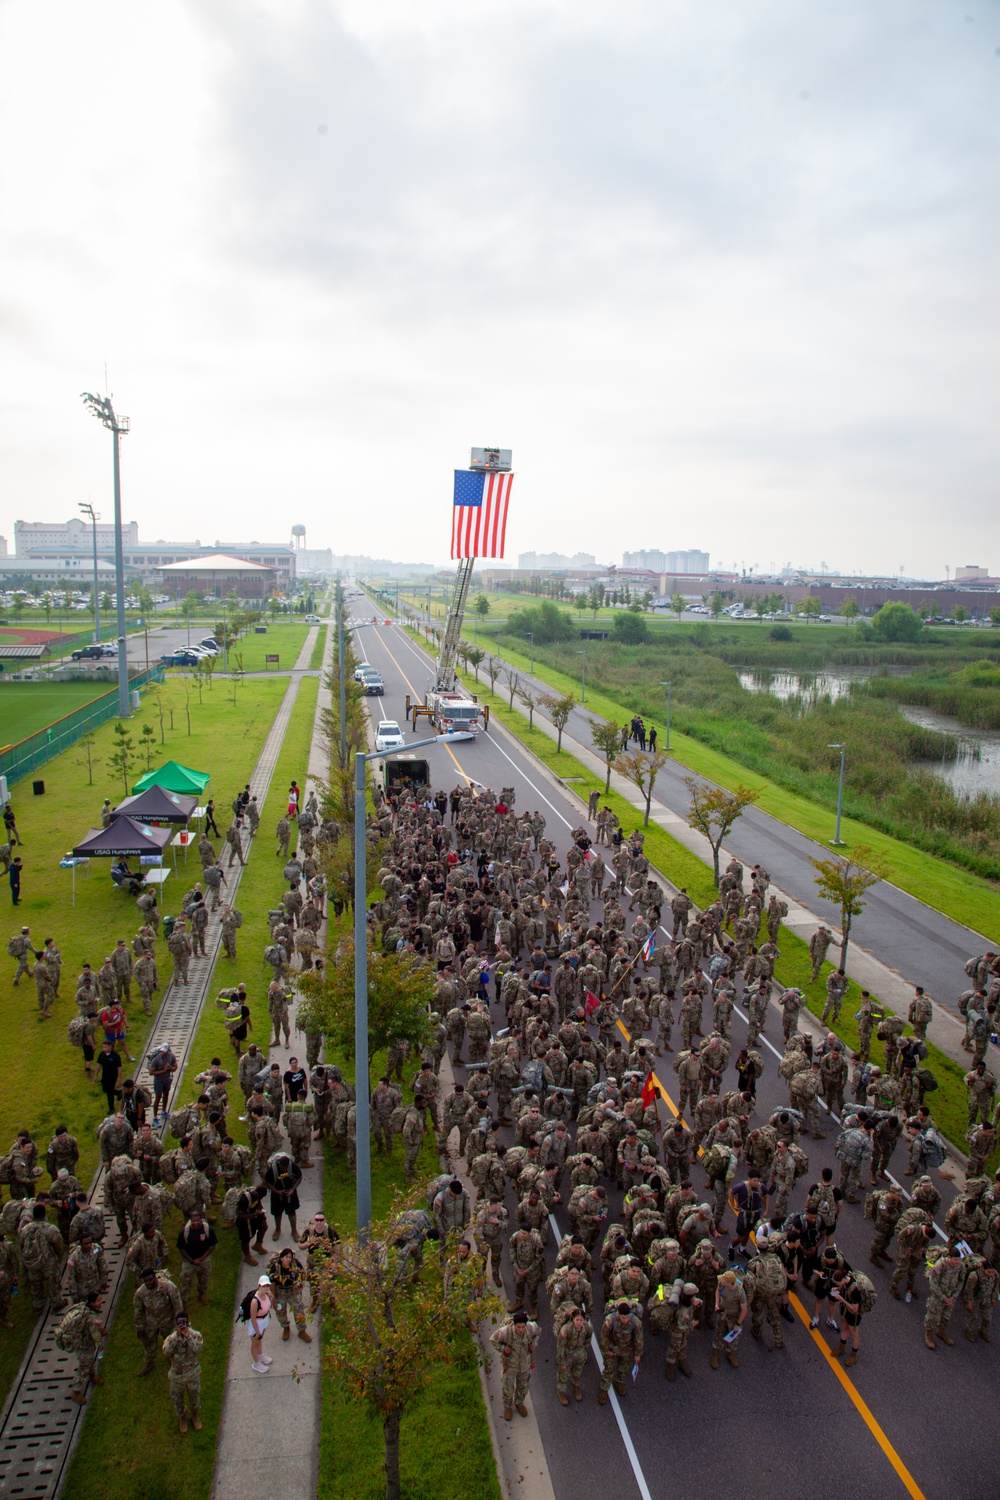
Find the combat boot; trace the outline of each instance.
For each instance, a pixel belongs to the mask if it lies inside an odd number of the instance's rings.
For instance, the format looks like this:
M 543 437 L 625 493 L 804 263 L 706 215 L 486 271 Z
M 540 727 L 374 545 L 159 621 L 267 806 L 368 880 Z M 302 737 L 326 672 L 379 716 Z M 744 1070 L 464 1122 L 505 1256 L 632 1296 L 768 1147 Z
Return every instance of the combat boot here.
M 186 1416 L 182 1415 L 179 1419 L 179 1430 L 181 1434 L 186 1434 L 188 1430 L 188 1424 Z
M 505 1421 L 512 1421 L 513 1417 L 513 1409 L 506 1405 L 503 1410 L 503 1416 Z
M 937 1336 L 947 1347 L 954 1347 L 954 1341 L 943 1326 L 937 1329 Z
M 583 1400 L 583 1393 L 581 1387 L 578 1385 L 573 1385 L 573 1393 L 575 1400 L 579 1402 Z
M 688 1378 L 691 1378 L 692 1372 L 685 1357 L 678 1360 L 678 1367 L 683 1375 Z
M 936 1350 L 936 1346 L 933 1335 L 929 1330 L 925 1330 L 924 1339 L 926 1347 L 931 1350 Z
M 739 1361 L 735 1353 L 731 1350 L 726 1350 L 726 1359 L 733 1368 L 739 1368 Z
M 309 1343 L 313 1342 L 312 1335 L 303 1327 L 298 1328 L 298 1338 L 303 1341 Z
M 527 1418 L 528 1414 L 526 1406 L 522 1403 L 518 1403 L 516 1407 L 518 1413 L 522 1418 Z
M 870 1262 L 879 1269 L 884 1268 L 885 1264 L 881 1257 L 875 1254 L 869 1256 Z
M 563 1407 L 568 1407 L 569 1403 L 568 1398 L 563 1390 L 559 1390 L 557 1393 L 559 1402 Z
M 191 1420 L 191 1425 L 196 1432 L 202 1430 L 202 1423 L 200 1418 L 200 1414 L 197 1410 L 192 1413 Z
M 853 1348 L 844 1360 L 845 1367 L 850 1367 L 856 1363 L 858 1356 L 858 1351 Z
M 259 1263 L 257 1259 L 251 1254 L 249 1248 L 244 1254 L 242 1258 L 243 1262 L 251 1266 L 257 1266 Z
M 676 1363 L 667 1360 L 665 1367 L 665 1378 L 670 1382 L 674 1382 L 676 1375 Z
M 154 1368 L 154 1361 L 147 1361 L 136 1373 L 138 1378 L 146 1376 L 152 1372 Z
M 91 1373 L 90 1378 L 91 1383 L 97 1386 L 103 1386 L 105 1383 L 104 1378 L 95 1373 Z
M 713 1370 L 719 1368 L 719 1354 L 718 1350 L 712 1349 L 710 1365 Z
M 600 1389 L 598 1393 L 598 1403 L 603 1406 L 603 1405 L 607 1404 L 608 1398 L 607 1390 Z
M 626 1393 L 626 1388 L 624 1382 L 616 1379 L 613 1383 L 616 1391 L 620 1397 L 624 1397 Z

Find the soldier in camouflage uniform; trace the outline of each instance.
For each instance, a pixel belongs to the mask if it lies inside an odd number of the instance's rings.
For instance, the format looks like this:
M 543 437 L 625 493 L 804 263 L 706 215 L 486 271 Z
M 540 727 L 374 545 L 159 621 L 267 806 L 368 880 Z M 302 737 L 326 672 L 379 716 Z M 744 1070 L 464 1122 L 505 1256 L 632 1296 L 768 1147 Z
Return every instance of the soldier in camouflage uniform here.
M 43 956 L 39 956 L 32 968 L 32 973 L 36 987 L 36 995 L 40 1016 L 48 1019 L 55 999 L 55 992 L 52 982 L 52 974 L 49 966 L 45 961 Z
M 686 1358 L 688 1341 L 691 1333 L 697 1325 L 702 1303 L 698 1295 L 698 1286 L 692 1282 L 675 1282 L 673 1289 L 666 1299 L 664 1328 L 668 1337 L 665 1371 L 666 1379 L 673 1382 L 678 1367 L 687 1378 L 692 1374 Z
M 47 1221 L 45 1204 L 37 1203 L 32 1206 L 31 1217 L 18 1229 L 18 1239 L 21 1262 L 27 1276 L 33 1307 L 36 1312 L 43 1312 L 47 1302 L 51 1302 L 54 1310 L 60 1310 L 67 1305 L 66 1299 L 59 1294 L 59 1280 L 63 1249 L 63 1241 L 57 1227 Z
M 5 1328 L 13 1328 L 14 1324 L 9 1315 L 11 1299 L 14 1287 L 18 1281 L 20 1265 L 17 1250 L 14 1244 L 9 1241 L 4 1233 L 0 1233 L 0 1320 Z
M 110 961 L 115 981 L 115 999 L 127 1003 L 130 999 L 130 989 L 133 970 L 133 959 L 124 939 L 119 939 L 110 957 Z
M 781 1303 L 787 1289 L 787 1276 L 784 1265 L 776 1251 L 765 1249 L 763 1253 L 754 1258 L 745 1272 L 744 1285 L 750 1303 L 752 1336 L 759 1341 L 762 1337 L 762 1324 L 765 1310 L 771 1325 L 773 1348 L 783 1348 L 783 1333 L 780 1313 Z
M 267 1269 L 274 1291 L 274 1302 L 275 1312 L 282 1329 L 282 1340 L 287 1341 L 290 1337 L 289 1308 L 294 1316 L 299 1339 L 307 1343 L 313 1342 L 306 1328 L 306 1315 L 303 1303 L 303 1292 L 306 1280 L 306 1268 L 290 1248 L 284 1248 L 270 1258 Z
M 509 1245 L 514 1278 L 514 1299 L 509 1308 L 511 1312 L 519 1311 L 527 1297 L 530 1315 L 535 1316 L 537 1308 L 538 1288 L 545 1276 L 544 1242 L 536 1229 L 523 1228 L 516 1231 L 510 1238 Z
M 993 1309 L 1000 1287 L 1000 1272 L 981 1255 L 974 1255 L 966 1261 L 966 1277 L 962 1295 L 966 1310 L 966 1338 L 971 1342 L 975 1342 L 977 1334 L 986 1342 L 991 1342 L 990 1325 Z
M 607 1404 L 609 1388 L 613 1382 L 619 1397 L 626 1394 L 626 1379 L 633 1367 L 641 1362 L 644 1343 L 642 1320 L 627 1301 L 622 1301 L 613 1308 L 603 1320 L 599 1336 L 599 1343 L 604 1361 L 598 1397 L 599 1405 Z
M 223 908 L 223 912 L 221 920 L 221 928 L 223 948 L 227 957 L 234 961 L 237 957 L 236 942 L 236 933 L 243 923 L 242 913 L 237 909 L 226 904 Z
M 897 1225 L 897 1243 L 896 1262 L 890 1284 L 890 1294 L 897 1299 L 901 1298 L 900 1286 L 905 1278 L 907 1299 L 915 1299 L 917 1295 L 914 1284 L 916 1274 L 925 1261 L 927 1248 L 935 1232 L 929 1215 L 918 1209 L 919 1217 L 909 1208 Z
M 168 1361 L 168 1378 L 170 1394 L 179 1423 L 179 1430 L 183 1435 L 189 1429 L 185 1406 L 185 1396 L 190 1411 L 191 1425 L 195 1431 L 201 1431 L 200 1406 L 201 1401 L 200 1384 L 200 1357 L 204 1342 L 202 1334 L 191 1328 L 186 1313 L 177 1314 L 175 1330 L 164 1339 L 163 1351 Z
M 166 1239 L 154 1223 L 148 1222 L 139 1233 L 133 1235 L 126 1251 L 126 1265 L 138 1284 L 142 1284 L 144 1274 L 147 1270 L 158 1271 L 166 1265 L 168 1250 Z
M 28 957 L 35 954 L 30 939 L 30 928 L 23 927 L 20 933 L 11 938 L 7 949 L 9 956 L 14 957 L 19 960 L 13 981 L 15 987 L 19 985 L 22 974 L 29 972 Z
M 929 1285 L 928 1298 L 924 1322 L 924 1336 L 926 1348 L 936 1350 L 935 1335 L 947 1346 L 953 1346 L 954 1342 L 948 1332 L 948 1326 L 956 1305 L 961 1298 L 966 1276 L 966 1266 L 956 1250 L 949 1248 L 926 1267 L 926 1274 Z
M 67 1260 L 65 1289 L 71 1302 L 86 1302 L 93 1293 L 104 1293 L 108 1283 L 108 1272 L 102 1246 L 85 1235 L 70 1252 Z
M 490 1342 L 502 1355 L 502 1390 L 504 1419 L 511 1422 L 515 1406 L 521 1416 L 527 1417 L 527 1409 L 524 1404 L 530 1381 L 535 1349 L 540 1332 L 539 1325 L 522 1312 L 517 1312 L 511 1321 L 504 1323 L 490 1335 Z
M 890 1243 L 895 1233 L 897 1224 L 904 1210 L 904 1201 L 899 1188 L 893 1185 L 887 1189 L 873 1192 L 866 1203 L 866 1215 L 874 1220 L 874 1232 L 868 1258 L 879 1269 L 883 1268 Z
M 284 1031 L 286 1047 L 290 1046 L 290 1028 L 289 995 L 284 984 L 274 979 L 268 987 L 267 998 L 268 1013 L 274 1030 L 271 1046 L 280 1045 L 282 1029 Z
M 144 952 L 137 961 L 134 968 L 133 975 L 139 986 L 144 1015 L 148 1016 L 152 1014 L 152 1000 L 154 992 L 159 988 L 159 977 L 157 967 L 152 952 Z
M 143 1347 L 146 1361 L 136 1374 L 143 1377 L 153 1371 L 159 1339 L 175 1331 L 177 1316 L 183 1312 L 182 1298 L 178 1289 L 166 1273 L 149 1269 L 143 1273 L 142 1282 L 133 1299 L 134 1324 L 136 1335 Z
M 719 1354 L 724 1349 L 728 1363 L 736 1369 L 739 1364 L 735 1351 L 735 1340 L 727 1344 L 726 1336 L 744 1324 L 748 1310 L 746 1293 L 734 1270 L 727 1270 L 719 1277 L 716 1291 L 715 1306 L 716 1319 L 711 1358 L 711 1369 L 719 1367 Z
M 55 1337 L 58 1347 L 77 1355 L 77 1366 L 70 1398 L 81 1407 L 86 1401 L 88 1384 L 103 1385 L 104 1381 L 95 1371 L 101 1340 L 106 1331 L 99 1318 L 102 1302 L 100 1292 L 93 1292 L 83 1301 L 73 1306 L 65 1315 L 55 1329 Z
M 189 965 L 193 950 L 190 938 L 186 931 L 183 919 L 179 917 L 167 942 L 167 947 L 173 958 L 174 964 L 174 981 L 189 985 Z
M 574 1307 L 572 1314 L 566 1316 L 556 1331 L 556 1373 L 558 1398 L 561 1405 L 568 1406 L 567 1386 L 572 1385 L 574 1398 L 578 1401 L 584 1400 L 580 1382 L 587 1359 L 593 1327 L 582 1307 Z

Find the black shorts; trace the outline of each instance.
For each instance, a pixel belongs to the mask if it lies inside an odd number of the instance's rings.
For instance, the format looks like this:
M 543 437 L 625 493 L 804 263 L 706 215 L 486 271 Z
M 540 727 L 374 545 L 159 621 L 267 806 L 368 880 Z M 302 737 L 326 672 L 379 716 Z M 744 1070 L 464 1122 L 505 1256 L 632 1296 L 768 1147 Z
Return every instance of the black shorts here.
M 86 1063 L 92 1062 L 95 1055 L 95 1049 L 92 1043 L 83 1042 L 82 1046 L 83 1058 Z
M 844 1326 L 852 1328 L 856 1328 L 860 1325 L 862 1314 L 859 1310 L 847 1307 L 841 1304 L 841 1320 Z

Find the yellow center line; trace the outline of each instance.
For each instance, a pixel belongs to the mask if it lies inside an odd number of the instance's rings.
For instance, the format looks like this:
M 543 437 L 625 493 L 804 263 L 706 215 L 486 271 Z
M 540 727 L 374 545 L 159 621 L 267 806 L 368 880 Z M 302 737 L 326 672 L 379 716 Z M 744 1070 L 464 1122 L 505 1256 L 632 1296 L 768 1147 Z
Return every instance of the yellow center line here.
M 391 650 L 384 640 L 380 638 L 384 648 L 396 666 L 414 699 L 419 699 L 420 696 Z M 450 746 L 445 743 L 444 748 L 453 761 L 459 773 L 464 779 L 468 785 L 473 786 L 473 779 L 464 770 L 461 766 Z
M 898 1476 L 911 1500 L 925 1500 L 924 1495 L 888 1437 L 821 1333 L 810 1328 L 810 1318 L 797 1295 L 789 1293 L 790 1303 L 818 1348 L 822 1351 L 828 1364 Z M 680 1117 L 680 1111 L 654 1071 L 653 1082 L 674 1117 Z M 631 1034 L 619 1017 L 616 1024 L 627 1041 L 632 1042 Z M 698 1155 L 704 1154 L 699 1146 Z

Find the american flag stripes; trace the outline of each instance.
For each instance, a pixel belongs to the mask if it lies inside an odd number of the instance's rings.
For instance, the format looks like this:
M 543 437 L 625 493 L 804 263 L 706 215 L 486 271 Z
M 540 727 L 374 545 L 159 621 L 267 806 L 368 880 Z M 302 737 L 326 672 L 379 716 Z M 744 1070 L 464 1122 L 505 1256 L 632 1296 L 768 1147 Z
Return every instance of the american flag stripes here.
M 457 559 L 480 557 L 502 557 L 504 552 L 507 512 L 513 475 L 509 472 L 455 470 L 451 557 Z

